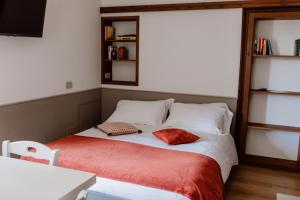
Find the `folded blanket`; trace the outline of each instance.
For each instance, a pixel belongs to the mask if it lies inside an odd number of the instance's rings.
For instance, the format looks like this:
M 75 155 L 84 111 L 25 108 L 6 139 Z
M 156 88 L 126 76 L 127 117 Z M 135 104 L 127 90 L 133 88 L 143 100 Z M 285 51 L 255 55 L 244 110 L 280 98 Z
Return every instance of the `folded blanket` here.
M 76 136 L 69 136 L 47 144 L 51 149 L 61 149 L 60 157 L 58 162 L 58 166 L 94 173 L 99 177 L 107 178 L 146 186 L 174 192 L 181 194 L 192 200 L 224 200 L 224 187 L 221 175 L 221 170 L 217 162 L 210 157 L 194 153 L 164 149 L 127 142 L 113 140 Z M 29 158 L 22 158 L 24 159 L 43 163 L 46 161 Z

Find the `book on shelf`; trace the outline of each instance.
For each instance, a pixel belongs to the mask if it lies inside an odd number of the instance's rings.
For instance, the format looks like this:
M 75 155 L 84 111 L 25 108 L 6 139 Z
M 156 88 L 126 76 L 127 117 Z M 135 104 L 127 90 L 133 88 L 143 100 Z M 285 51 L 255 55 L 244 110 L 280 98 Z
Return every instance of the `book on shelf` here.
M 268 40 L 267 41 L 268 55 L 273 55 L 272 47 L 271 42 L 272 41 Z
M 267 41 L 265 38 L 263 41 L 263 55 L 267 55 Z
M 263 38 L 257 38 L 256 40 L 255 38 L 253 45 L 254 43 L 253 51 L 254 55 L 273 55 L 272 47 L 271 45 L 271 41 L 267 39 Z
M 114 28 L 111 26 L 105 26 L 105 31 L 104 36 L 105 34 L 105 40 L 109 40 L 114 39 Z
M 300 56 L 300 39 L 297 39 L 295 42 L 295 51 L 294 55 L 296 56 Z
M 116 48 L 118 47 L 112 46 L 108 46 L 108 57 L 107 55 L 108 60 L 116 60 L 117 58 L 116 51 L 117 53 Z
M 108 54 L 107 59 L 110 60 L 128 60 L 128 50 L 127 48 L 123 46 L 119 47 L 115 46 L 108 46 Z
M 128 35 L 120 35 L 116 36 L 116 40 L 136 40 L 136 35 L 132 34 Z
M 112 60 L 112 59 L 111 55 L 113 48 L 112 46 L 108 46 L 108 60 Z
M 108 60 L 117 60 L 118 58 L 118 47 L 114 46 L 108 46 L 108 58 L 107 56 Z

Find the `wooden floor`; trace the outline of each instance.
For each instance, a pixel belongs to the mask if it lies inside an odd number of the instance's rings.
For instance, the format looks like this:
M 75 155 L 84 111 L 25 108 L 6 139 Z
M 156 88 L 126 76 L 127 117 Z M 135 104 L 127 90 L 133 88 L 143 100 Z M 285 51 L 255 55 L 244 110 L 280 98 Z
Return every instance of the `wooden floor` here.
M 247 166 L 240 166 L 233 170 L 229 179 L 226 185 L 226 200 L 276 200 L 276 194 L 280 193 L 297 196 L 300 196 L 300 173 L 293 173 L 260 168 L 253 167 Z

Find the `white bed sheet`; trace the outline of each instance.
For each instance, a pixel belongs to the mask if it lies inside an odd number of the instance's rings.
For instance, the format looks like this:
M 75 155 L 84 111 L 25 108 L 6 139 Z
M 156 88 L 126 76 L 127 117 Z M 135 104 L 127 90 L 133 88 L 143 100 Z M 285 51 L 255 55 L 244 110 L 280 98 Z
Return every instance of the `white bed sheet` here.
M 217 161 L 221 168 L 222 176 L 224 183 L 227 181 L 232 167 L 233 166 L 238 164 L 238 158 L 234 141 L 231 135 L 217 135 L 205 133 L 201 133 L 189 130 L 201 137 L 201 139 L 195 143 L 172 146 L 166 144 L 152 135 L 152 131 L 160 130 L 163 127 L 158 127 L 142 125 L 137 125 L 138 128 L 144 132 L 141 134 L 125 135 L 113 137 L 109 137 L 97 129 L 93 128 L 80 133 L 77 135 L 83 136 L 116 140 L 131 142 L 160 148 L 190 152 L 202 154 L 210 157 Z M 188 200 L 188 198 L 180 194 L 163 190 L 114 180 L 97 177 L 97 183 L 89 189 L 89 190 L 120 197 L 133 200 Z

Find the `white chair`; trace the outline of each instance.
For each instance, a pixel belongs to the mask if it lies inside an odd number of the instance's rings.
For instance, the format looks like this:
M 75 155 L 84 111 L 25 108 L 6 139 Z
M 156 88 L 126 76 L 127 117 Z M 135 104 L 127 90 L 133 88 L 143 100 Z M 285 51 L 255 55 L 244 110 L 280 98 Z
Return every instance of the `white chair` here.
M 77 200 L 86 200 L 87 196 L 87 191 L 86 190 L 82 190 L 78 195 L 76 199 Z
M 21 156 L 32 157 L 38 159 L 50 160 L 49 161 L 49 165 L 55 166 L 57 162 L 59 155 L 59 150 L 52 150 L 48 147 L 42 144 L 36 142 L 28 141 L 23 141 L 11 142 L 7 140 L 3 142 L 2 147 L 2 155 L 5 157 L 11 157 L 11 154 L 15 154 Z

